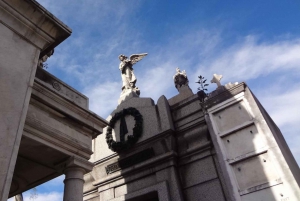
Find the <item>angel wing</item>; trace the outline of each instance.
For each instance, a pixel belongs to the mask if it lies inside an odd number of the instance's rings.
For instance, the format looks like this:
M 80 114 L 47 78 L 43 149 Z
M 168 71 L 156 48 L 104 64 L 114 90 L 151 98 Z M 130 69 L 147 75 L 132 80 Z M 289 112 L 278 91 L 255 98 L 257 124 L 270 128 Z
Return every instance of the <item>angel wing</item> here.
M 130 56 L 130 60 L 132 64 L 133 65 L 144 58 L 146 55 L 147 57 L 147 53 L 144 53 L 140 54 L 133 54 Z

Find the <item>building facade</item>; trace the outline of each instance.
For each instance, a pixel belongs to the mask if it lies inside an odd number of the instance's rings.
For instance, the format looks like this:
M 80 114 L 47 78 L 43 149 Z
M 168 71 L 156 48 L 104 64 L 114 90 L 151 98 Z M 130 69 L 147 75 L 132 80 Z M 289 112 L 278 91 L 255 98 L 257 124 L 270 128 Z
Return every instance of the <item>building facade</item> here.
M 168 100 L 163 96 L 159 98 L 156 104 L 149 98 L 132 97 L 120 103 L 108 118 L 114 138 L 112 142 L 110 138 L 110 131 L 105 130 L 103 135 L 98 136 L 93 143 L 93 154 L 91 160 L 95 165 L 92 172 L 85 175 L 84 200 L 89 201 L 134 201 L 138 200 L 153 201 L 161 200 L 166 201 L 197 201 L 201 200 L 210 201 L 269 201 L 300 200 L 299 181 L 299 168 L 288 147 L 280 131 L 245 83 L 224 85 L 219 85 L 217 89 L 208 95 L 205 99 L 201 98 L 201 93 L 193 94 L 188 85 L 176 84 L 179 94 Z M 139 122 L 136 114 L 128 112 L 128 108 L 134 108 L 139 111 L 143 119 L 143 130 L 138 142 L 128 148 L 120 149 L 112 144 L 122 140 L 120 136 L 124 135 L 124 123 L 123 116 L 128 128 L 128 135 L 135 136 L 134 129 Z M 129 138 L 123 142 L 128 145 Z
M 216 90 L 205 96 L 201 93 L 194 94 L 189 87 L 186 74 L 178 71 L 174 79 L 179 94 L 168 100 L 163 95 L 155 102 L 150 98 L 141 98 L 130 92 L 121 98 L 118 106 L 106 120 L 98 116 L 89 110 L 87 97 L 39 67 L 43 58 L 71 34 L 71 29 L 33 0 L 0 0 L 0 88 L 1 92 L 0 117 L 0 200 L 5 201 L 9 198 L 63 174 L 66 174 L 64 194 L 64 201 L 141 201 L 194 201 L 198 200 L 213 201 L 300 201 L 300 175 L 299 168 L 280 131 L 252 92 L 245 83 L 221 85 L 216 75 L 213 80 L 219 85 Z

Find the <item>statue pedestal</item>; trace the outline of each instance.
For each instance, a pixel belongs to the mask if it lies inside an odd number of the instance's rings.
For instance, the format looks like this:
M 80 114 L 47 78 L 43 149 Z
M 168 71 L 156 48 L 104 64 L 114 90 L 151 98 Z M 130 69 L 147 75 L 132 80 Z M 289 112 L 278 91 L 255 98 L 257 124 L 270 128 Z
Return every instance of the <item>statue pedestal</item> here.
M 139 97 L 139 95 L 135 92 L 132 90 L 128 90 L 128 91 L 124 93 L 122 92 L 118 101 L 118 104 L 122 104 L 121 103 L 134 97 Z

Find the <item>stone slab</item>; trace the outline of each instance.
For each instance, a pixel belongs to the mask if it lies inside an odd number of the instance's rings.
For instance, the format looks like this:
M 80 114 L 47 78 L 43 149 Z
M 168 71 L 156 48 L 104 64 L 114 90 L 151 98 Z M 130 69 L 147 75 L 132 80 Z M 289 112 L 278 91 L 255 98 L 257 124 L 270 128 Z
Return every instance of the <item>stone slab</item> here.
M 221 186 L 219 180 L 215 179 L 210 181 L 209 182 L 194 186 L 190 188 L 184 190 L 185 200 L 188 201 L 196 201 L 200 200 L 211 201 L 225 201 L 225 198 L 223 194 Z
M 0 65 L 1 69 L 0 78 L 0 91 L 1 95 L 0 100 L 0 114 L 1 112 L 0 121 L 0 200 L 6 200 L 8 195 L 11 179 L 13 174 L 14 168 L 24 124 L 29 102 L 38 58 L 40 52 L 33 46 L 21 38 L 5 26 L 0 23 L 0 33 L 1 37 L 0 50 Z

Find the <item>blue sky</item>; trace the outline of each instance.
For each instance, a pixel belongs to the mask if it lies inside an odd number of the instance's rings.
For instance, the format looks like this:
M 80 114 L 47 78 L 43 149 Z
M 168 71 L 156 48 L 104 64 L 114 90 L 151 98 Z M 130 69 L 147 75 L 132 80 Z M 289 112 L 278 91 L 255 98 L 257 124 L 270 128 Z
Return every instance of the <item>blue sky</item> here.
M 300 149 L 298 145 L 300 141 L 300 87 L 300 27 L 299 23 L 300 15 L 300 1 L 292 0 L 237 1 L 199 0 L 184 1 L 134 0 L 129 1 L 113 0 L 106 1 L 100 0 L 63 0 L 54 2 L 50 0 L 37 0 L 45 7 L 73 30 L 72 36 L 55 49 L 55 53 L 47 62 L 49 67 L 47 70 L 86 95 L 90 98 L 90 109 L 105 118 L 117 105 L 117 101 L 121 92 L 121 77 L 118 67 L 119 63 L 118 54 L 124 54 L 128 56 L 134 53 L 142 53 L 147 52 L 148 56 L 135 65 L 135 73 L 138 79 L 137 84 L 141 91 L 141 97 L 151 97 L 156 101 L 162 94 L 169 98 L 177 94 L 172 78 L 175 73 L 176 66 L 186 70 L 192 91 L 197 92 L 197 76 L 201 74 L 210 80 L 213 73 L 223 74 L 222 84 L 245 81 L 280 128 L 292 151 L 299 165 L 300 162 Z M 52 182 L 37 188 L 39 196 L 36 200 L 47 200 L 49 196 L 61 196 L 63 191 L 62 176 Z M 216 86 L 210 84 L 209 91 L 214 90 Z M 49 200 L 61 200 L 61 197 L 53 198 Z

